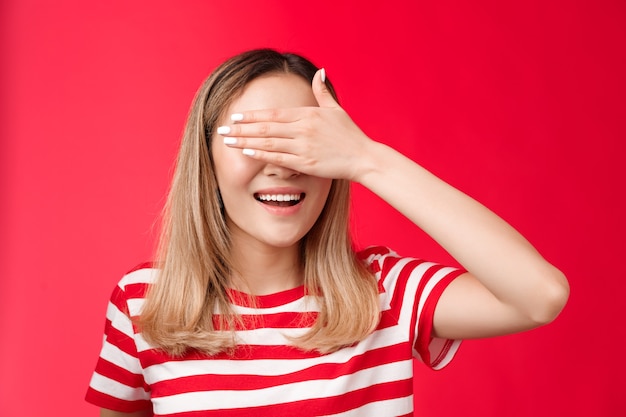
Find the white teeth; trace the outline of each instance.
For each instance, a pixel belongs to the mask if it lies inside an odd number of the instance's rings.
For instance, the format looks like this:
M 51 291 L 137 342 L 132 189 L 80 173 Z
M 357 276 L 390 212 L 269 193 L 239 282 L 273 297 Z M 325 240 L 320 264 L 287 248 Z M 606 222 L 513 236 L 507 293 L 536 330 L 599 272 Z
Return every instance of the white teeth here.
M 299 201 L 301 198 L 301 194 L 259 194 L 257 199 L 264 201 Z

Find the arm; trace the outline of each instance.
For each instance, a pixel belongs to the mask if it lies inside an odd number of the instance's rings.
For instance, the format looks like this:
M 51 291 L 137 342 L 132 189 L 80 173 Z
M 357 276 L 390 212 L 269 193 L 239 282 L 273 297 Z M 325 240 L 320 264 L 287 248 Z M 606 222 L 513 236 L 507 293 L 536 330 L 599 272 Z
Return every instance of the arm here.
M 523 237 L 504 221 L 482 205 L 444 182 L 410 160 L 389 147 L 369 141 L 362 155 L 363 164 L 356 179 L 398 210 L 432 237 L 468 270 L 445 290 L 436 309 L 434 327 L 437 336 L 448 338 L 473 338 L 500 335 L 529 329 L 552 321 L 562 309 L 568 297 L 568 284 L 561 272 L 548 263 Z
M 240 123 L 232 125 L 228 135 L 238 139 L 231 147 L 253 149 L 247 154 L 252 158 L 296 170 L 309 175 L 331 178 L 342 178 L 359 182 L 390 204 L 432 237 L 467 269 L 468 273 L 456 279 L 444 292 L 435 311 L 434 330 L 437 336 L 447 338 L 472 338 L 494 336 L 525 330 L 548 323 L 558 315 L 568 298 L 569 287 L 563 274 L 543 259 L 525 239 L 504 221 L 476 201 L 439 179 L 417 164 L 391 148 L 370 139 L 355 125 L 329 94 L 318 73 L 313 81 L 313 91 L 320 108 L 280 109 L 244 112 Z

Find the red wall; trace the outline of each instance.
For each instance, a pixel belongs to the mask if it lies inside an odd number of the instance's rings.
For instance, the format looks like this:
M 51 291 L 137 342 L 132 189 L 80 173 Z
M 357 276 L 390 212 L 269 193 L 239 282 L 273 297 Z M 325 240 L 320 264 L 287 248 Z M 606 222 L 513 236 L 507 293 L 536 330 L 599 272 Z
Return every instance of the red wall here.
M 622 1 L 552 2 L 447 1 L 347 2 L 321 0 L 311 4 L 292 1 L 176 2 L 176 8 L 153 1 L 135 2 L 11 0 L 0 3 L 0 205 L 0 416 L 96 416 L 98 410 L 82 401 L 100 346 L 107 297 L 122 273 L 152 254 L 156 216 L 163 202 L 179 137 L 195 89 L 218 62 L 245 49 L 266 46 L 303 53 L 322 65 L 339 90 L 342 103 L 368 134 L 397 148 L 495 210 L 528 237 L 544 255 L 567 274 L 573 287 L 569 306 L 553 325 L 527 333 L 495 339 L 465 342 L 454 363 L 441 373 L 417 367 L 416 414 L 422 416 L 615 416 L 626 408 L 623 398 L 624 353 L 624 215 L 626 115 L 626 7 Z M 400 252 L 449 262 L 449 256 L 368 192 L 356 188 L 355 215 L 361 244 L 388 244 Z M 384 229 L 377 219 L 387 217 Z

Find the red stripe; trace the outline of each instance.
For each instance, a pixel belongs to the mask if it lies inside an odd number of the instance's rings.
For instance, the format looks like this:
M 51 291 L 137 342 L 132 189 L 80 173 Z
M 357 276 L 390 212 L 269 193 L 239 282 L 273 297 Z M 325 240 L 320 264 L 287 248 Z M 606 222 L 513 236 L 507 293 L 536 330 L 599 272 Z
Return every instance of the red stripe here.
M 85 400 L 90 403 L 99 407 L 116 411 L 129 413 L 144 410 L 152 410 L 152 404 L 150 400 L 144 400 L 126 401 L 95 390 L 93 388 L 89 387 L 85 397 Z
M 153 261 L 146 261 L 148 262 L 144 262 L 137 265 L 126 273 L 125 275 L 127 275 L 138 270 L 145 269 L 151 269 L 155 268 L 155 262 Z
M 418 303 L 422 296 L 423 291 L 430 280 L 431 280 L 435 273 L 444 268 L 442 265 L 431 265 L 423 275 L 420 281 L 416 292 L 414 306 L 412 314 L 410 332 L 410 340 L 415 340 L 416 336 L 417 324 Z M 423 309 L 420 315 L 419 320 L 424 320 L 432 322 L 432 316 L 430 316 L 430 321 L 428 318 L 428 310 L 423 308 Z
M 380 330 L 391 327 L 396 326 L 398 323 L 398 317 L 392 314 L 391 314 L 389 310 L 386 310 L 381 312 L 381 316 L 378 324 L 376 328 L 376 330 Z
M 111 325 L 108 330 L 106 337 L 106 341 L 111 344 L 117 347 L 124 352 L 129 355 L 134 357 L 138 356 L 136 347 L 134 339 L 130 337 L 124 333 L 120 331 Z
M 413 270 L 420 264 L 424 262 L 420 260 L 413 260 L 405 265 L 400 272 L 397 279 L 394 293 L 390 302 L 390 308 L 383 311 L 377 329 L 392 327 L 398 324 L 403 305 L 403 301 L 406 289 L 406 284 Z M 395 265 L 398 262 L 392 262 L 391 264 Z M 385 272 L 388 273 L 390 268 Z
M 114 289 L 110 298 L 110 302 L 117 307 L 117 309 L 124 313 L 124 314 L 128 314 L 127 299 L 125 292 L 117 285 Z
M 381 277 L 379 281 L 379 286 L 383 286 L 385 278 L 389 275 L 389 271 L 396 265 L 401 258 L 395 257 L 387 257 L 383 260 L 383 264 L 381 270 Z
M 394 293 L 390 302 L 390 310 L 388 313 L 399 319 L 403 306 L 403 302 L 406 290 L 407 283 L 412 272 L 419 265 L 425 261 L 415 259 L 410 261 L 402 267 L 402 269 L 398 275 Z M 415 294 L 416 298 L 422 295 L 418 287 L 418 292 Z
M 265 328 L 305 328 L 313 326 L 318 314 L 317 312 L 286 312 L 282 313 L 247 315 L 240 315 L 242 322 L 235 322 L 235 330 L 239 331 L 244 330 L 251 330 Z M 213 323 L 216 329 L 220 329 L 220 315 L 213 315 Z
M 225 390 L 255 390 L 295 383 L 319 380 L 329 380 L 344 376 L 350 375 L 359 371 L 402 361 L 412 360 L 411 344 L 406 343 L 398 344 L 365 352 L 361 355 L 355 356 L 345 363 L 324 363 L 308 367 L 288 374 L 276 375 L 243 375 L 203 374 L 161 381 L 152 385 L 152 394 L 154 398 L 190 392 Z
M 140 388 L 149 389 L 145 383 L 142 375 L 135 374 L 108 361 L 102 358 L 100 358 L 97 363 L 95 372 L 103 376 L 116 381 L 124 385 L 134 388 Z
M 303 285 L 298 287 L 273 294 L 266 295 L 252 296 L 246 293 L 232 289 L 228 289 L 228 294 L 232 303 L 240 306 L 254 308 L 271 308 L 281 306 L 293 302 L 302 298 L 305 294 L 305 289 Z
M 125 295 L 126 293 L 125 300 L 136 299 L 142 299 L 146 297 L 147 291 L 151 284 L 143 282 L 133 283 L 125 285 L 124 289 Z
M 381 267 L 378 261 L 370 265 L 375 265 L 376 268 L 371 268 L 376 272 L 374 273 L 380 272 L 379 278 L 377 284 L 379 294 L 383 294 L 387 292 L 385 285 L 385 279 L 390 269 L 396 264 L 399 259 L 397 258 L 385 258 L 383 261 L 383 266 Z
M 356 254 L 357 258 L 363 261 L 366 261 L 370 256 L 375 255 L 375 256 L 380 255 L 380 256 L 388 254 L 391 252 L 390 249 L 384 246 L 374 246 L 370 247 L 360 251 Z
M 374 274 L 375 274 L 381 271 L 380 265 L 377 259 L 374 259 L 369 265 L 369 270 Z
M 304 351 L 295 347 L 284 345 L 237 345 L 232 353 L 223 352 L 212 356 L 196 351 L 191 351 L 180 357 L 173 357 L 157 349 L 153 349 L 141 352 L 141 363 L 144 368 L 151 366 L 173 361 L 200 360 L 249 360 L 250 358 L 259 359 L 299 359 L 312 358 L 322 356 L 314 351 Z

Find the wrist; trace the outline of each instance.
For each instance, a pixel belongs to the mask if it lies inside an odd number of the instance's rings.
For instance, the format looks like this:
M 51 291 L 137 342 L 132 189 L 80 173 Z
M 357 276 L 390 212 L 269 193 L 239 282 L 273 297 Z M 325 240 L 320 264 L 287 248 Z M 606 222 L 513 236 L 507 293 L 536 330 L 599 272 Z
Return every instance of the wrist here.
M 361 147 L 361 151 L 357 157 L 354 171 L 350 180 L 360 184 L 365 185 L 370 177 L 380 170 L 380 156 L 389 148 L 385 145 L 368 138 Z

